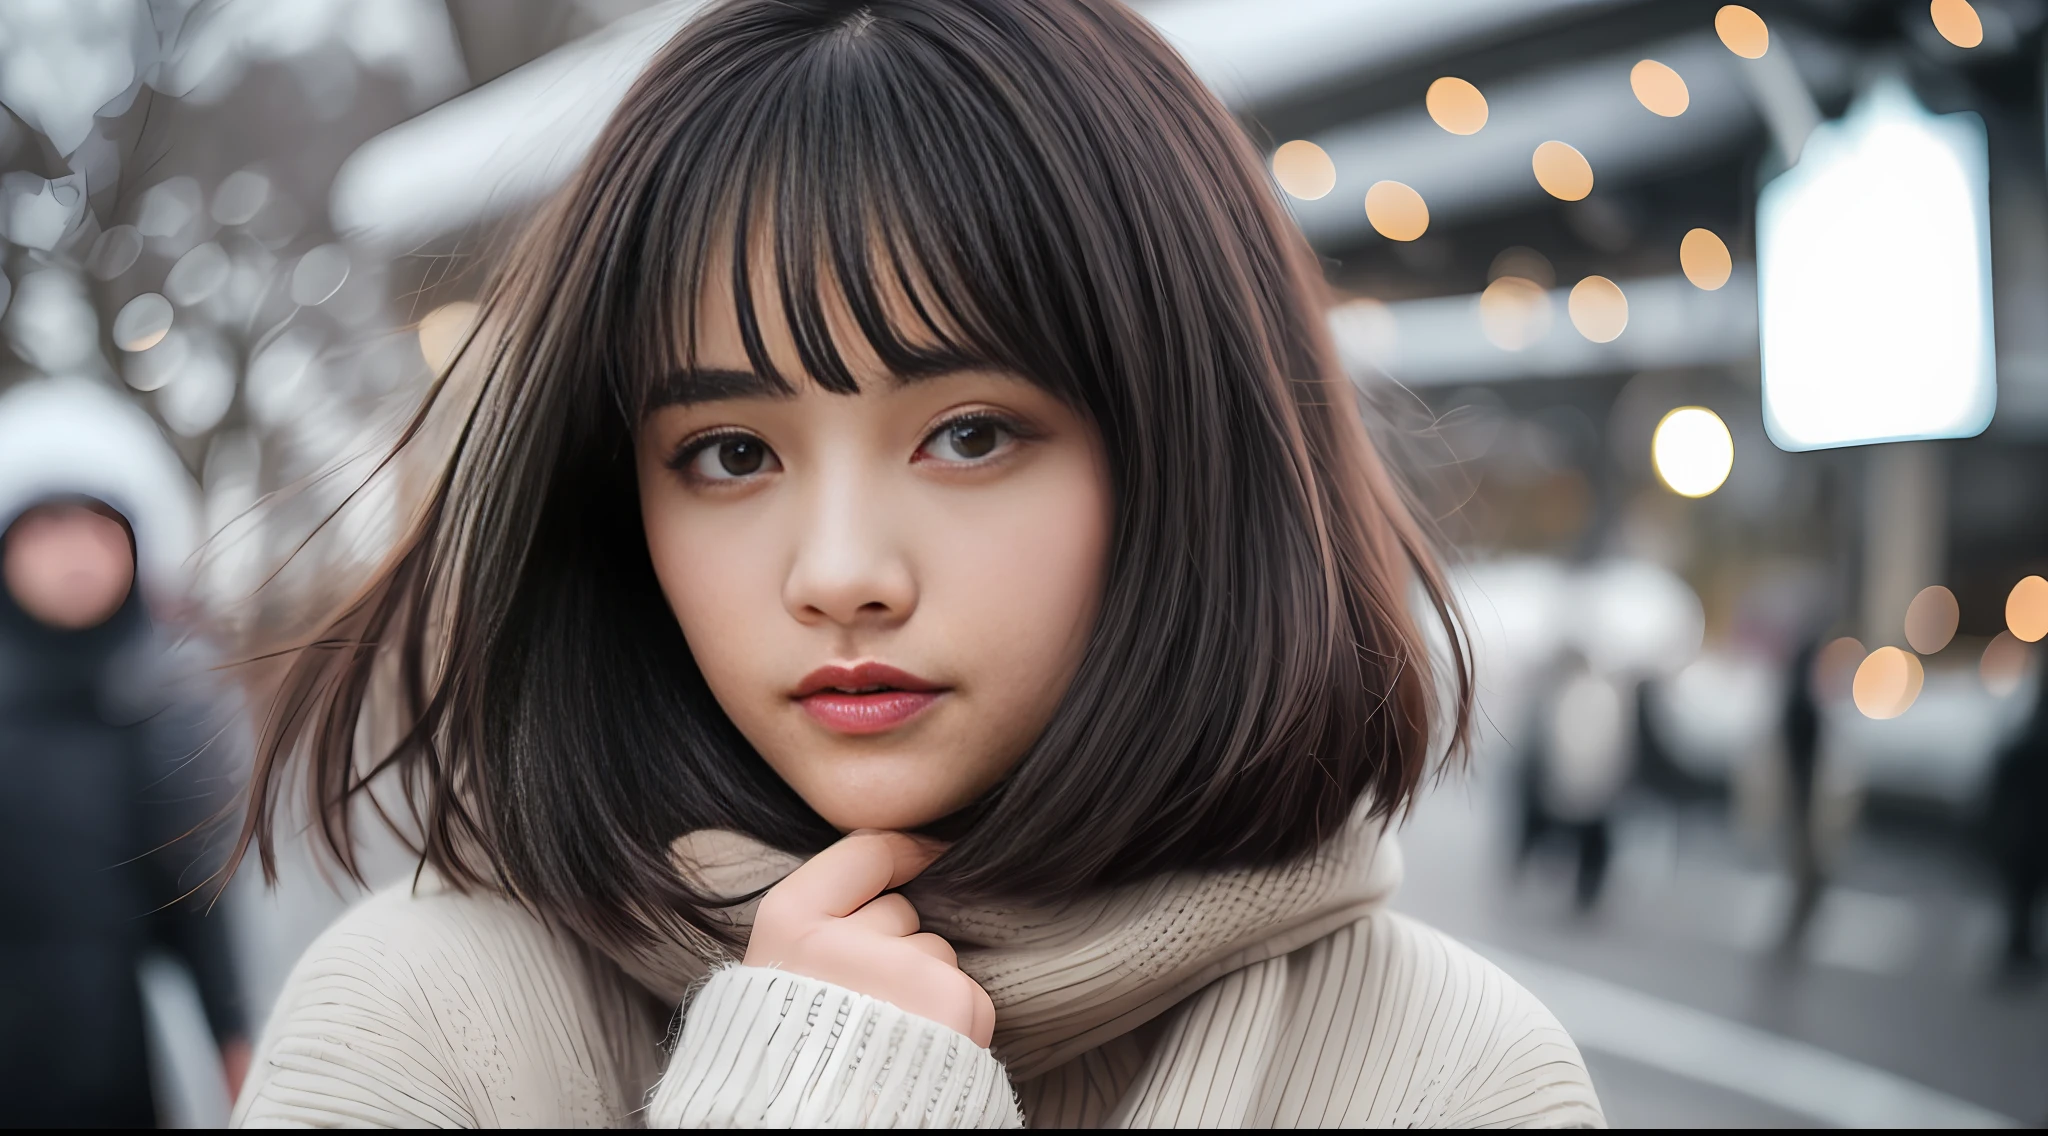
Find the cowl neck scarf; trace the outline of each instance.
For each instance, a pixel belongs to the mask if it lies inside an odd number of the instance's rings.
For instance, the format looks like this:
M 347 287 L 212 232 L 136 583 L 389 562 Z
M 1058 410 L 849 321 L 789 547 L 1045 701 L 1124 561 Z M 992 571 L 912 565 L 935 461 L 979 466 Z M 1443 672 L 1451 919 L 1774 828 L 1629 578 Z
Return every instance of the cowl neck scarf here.
M 993 1050 L 1021 1083 L 1142 1026 L 1224 975 L 1301 948 L 1368 914 L 1386 901 L 1402 878 L 1399 850 L 1382 823 L 1361 811 L 1344 830 L 1311 855 L 1284 865 L 1255 869 L 1171 873 L 1047 905 L 969 906 L 922 896 L 916 900 L 923 927 L 956 943 L 961 968 L 989 992 L 997 1012 Z M 739 895 L 770 886 L 795 869 L 802 860 L 731 831 L 701 830 L 679 839 L 673 849 L 679 867 L 717 895 Z M 669 1004 L 682 1002 L 693 984 L 731 956 L 706 944 L 673 944 L 616 958 L 627 973 Z M 756 908 L 751 902 L 727 911 L 744 941 Z

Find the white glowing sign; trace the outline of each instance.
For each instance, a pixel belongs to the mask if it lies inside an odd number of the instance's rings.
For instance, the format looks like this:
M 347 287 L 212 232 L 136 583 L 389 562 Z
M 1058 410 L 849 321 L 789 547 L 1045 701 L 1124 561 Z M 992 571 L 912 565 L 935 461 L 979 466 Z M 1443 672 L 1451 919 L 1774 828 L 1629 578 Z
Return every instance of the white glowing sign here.
M 1764 418 L 1770 438 L 1784 450 L 1804 450 L 1888 441 L 1972 436 L 1988 426 L 1996 404 L 1988 220 L 1988 156 L 1983 121 L 1973 114 L 1930 115 L 1896 80 L 1875 87 L 1841 120 L 1814 130 L 1797 164 L 1765 187 L 1758 202 L 1757 247 Z

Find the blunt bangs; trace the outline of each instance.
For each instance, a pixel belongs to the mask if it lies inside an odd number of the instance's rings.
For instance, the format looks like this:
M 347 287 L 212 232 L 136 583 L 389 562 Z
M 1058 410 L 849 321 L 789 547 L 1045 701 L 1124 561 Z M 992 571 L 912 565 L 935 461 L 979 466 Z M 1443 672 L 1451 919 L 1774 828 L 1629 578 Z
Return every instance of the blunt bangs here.
M 648 141 L 650 160 L 622 169 L 635 215 L 624 225 L 644 238 L 615 272 L 624 342 L 638 339 L 621 369 L 621 404 L 643 414 L 663 402 L 669 378 L 695 370 L 696 304 L 707 288 L 730 289 L 751 367 L 775 388 L 787 392 L 797 377 L 782 374 L 763 346 L 761 304 L 775 304 L 794 340 L 804 379 L 834 393 L 853 394 L 859 387 L 829 327 L 828 309 L 844 312 L 882 365 L 904 377 L 971 366 L 1015 372 L 1079 407 L 1091 403 L 1086 355 L 1068 349 L 1093 339 L 1086 282 L 1067 269 L 1071 219 L 1063 214 L 1056 174 L 996 98 L 1003 77 L 958 49 L 963 20 L 938 5 L 911 5 L 901 14 L 882 4 L 834 22 L 817 19 L 773 60 L 756 60 L 745 50 L 747 34 L 789 36 L 789 13 L 721 13 L 738 34 L 718 45 L 723 69 L 701 58 L 654 115 L 664 133 Z
M 1395 817 L 1466 733 L 1471 681 L 1463 637 L 1426 534 L 1370 442 L 1360 400 L 1329 343 L 1321 272 L 1238 124 L 1146 23 L 1112 0 L 724 0 L 687 25 L 634 86 L 576 177 L 521 234 L 486 294 L 480 330 L 434 398 L 455 406 L 460 435 L 415 529 L 367 591 L 297 650 L 264 730 L 243 846 L 256 843 L 269 870 L 276 804 L 296 760 L 329 850 L 352 872 L 349 802 L 387 769 L 402 783 L 422 860 L 458 886 L 501 890 L 608 950 L 639 950 L 653 940 L 723 934 L 716 908 L 669 859 L 675 838 L 698 827 L 734 828 L 803 855 L 837 837 L 760 759 L 716 706 L 655 580 L 639 518 L 632 431 L 695 370 L 698 301 L 708 288 L 731 289 L 751 366 L 772 384 L 859 389 L 833 328 L 853 326 L 882 364 L 902 375 L 980 365 L 1021 374 L 1082 411 L 1102 432 L 1113 478 L 1114 533 L 1100 618 L 1072 684 L 1042 737 L 997 790 L 936 828 L 955 842 L 916 884 L 954 896 L 1041 900 L 1172 870 L 1276 862 L 1313 851 L 1360 806 Z M 763 304 L 774 304 L 794 336 L 802 375 L 781 374 L 763 346 Z M 380 716 L 396 722 L 395 743 L 372 747 L 358 735 Z M 1418 592 L 1442 657 L 1415 614 Z

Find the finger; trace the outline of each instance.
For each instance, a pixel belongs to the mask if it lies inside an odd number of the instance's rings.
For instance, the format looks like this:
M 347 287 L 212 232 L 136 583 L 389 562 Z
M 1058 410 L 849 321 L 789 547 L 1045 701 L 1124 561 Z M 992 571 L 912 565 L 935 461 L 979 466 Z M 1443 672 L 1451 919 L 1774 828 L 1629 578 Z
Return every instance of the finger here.
M 899 893 L 889 893 L 876 898 L 845 918 L 845 922 L 875 934 L 890 937 L 913 936 L 921 927 L 919 916 L 910 901 Z
M 914 963 L 898 963 L 903 969 L 897 972 L 912 983 L 904 993 L 904 1000 L 895 1004 L 904 1009 L 957 1030 L 985 1049 L 992 1040 L 995 1017 L 993 1002 L 985 990 L 969 976 L 952 966 L 919 957 Z M 914 936 L 905 943 L 927 936 Z
M 911 880 L 935 859 L 944 847 L 898 832 L 863 830 L 852 833 L 816 855 L 776 886 L 768 898 L 793 911 L 820 913 L 836 917 L 846 917 L 885 891 Z
M 858 829 L 846 834 L 850 836 L 885 836 L 901 842 L 908 842 L 908 861 L 897 866 L 904 874 L 892 877 L 889 887 L 894 888 L 902 886 L 919 875 L 950 846 L 949 842 L 925 835 L 882 829 Z
M 962 972 L 961 977 L 971 987 L 972 1025 L 966 1034 L 978 1045 L 986 1049 L 991 1045 L 996 1016 L 991 996 L 977 983 Z
M 919 952 L 957 969 L 958 959 L 956 951 L 945 939 L 935 933 L 925 932 L 910 935 L 903 939 L 905 945 Z

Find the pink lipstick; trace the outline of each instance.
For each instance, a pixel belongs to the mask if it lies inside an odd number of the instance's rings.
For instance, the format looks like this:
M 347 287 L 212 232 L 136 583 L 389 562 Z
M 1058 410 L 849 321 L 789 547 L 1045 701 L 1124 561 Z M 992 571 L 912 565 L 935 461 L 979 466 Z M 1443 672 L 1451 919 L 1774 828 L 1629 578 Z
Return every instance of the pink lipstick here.
M 945 693 L 948 689 L 886 664 L 865 662 L 850 666 L 830 665 L 814 670 L 802 680 L 792 697 L 822 726 L 844 735 L 868 735 L 882 733 L 912 721 Z

